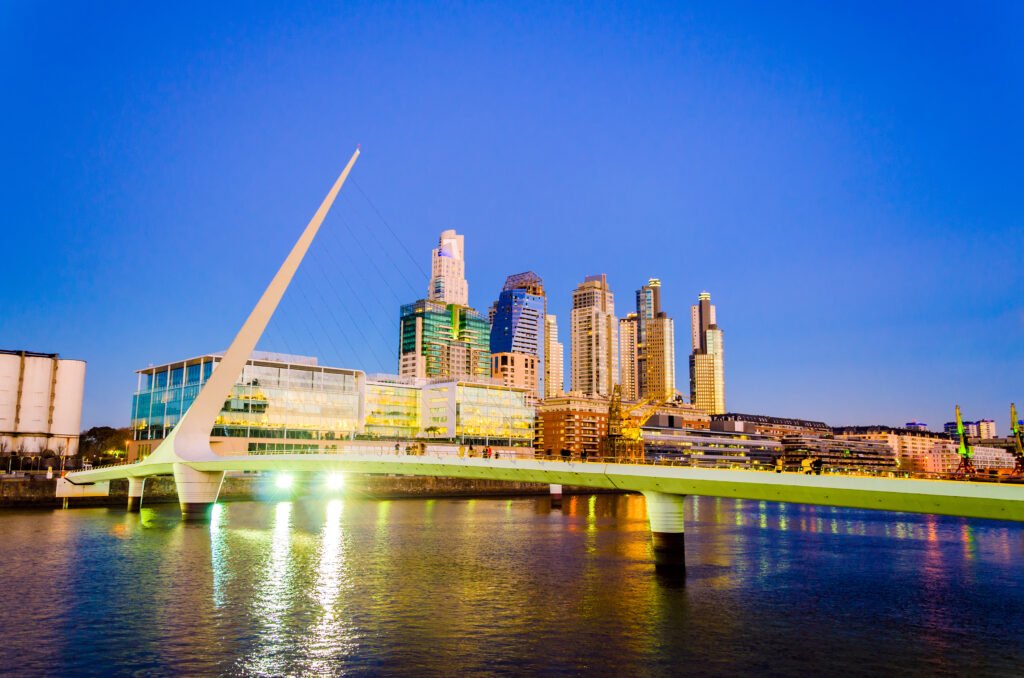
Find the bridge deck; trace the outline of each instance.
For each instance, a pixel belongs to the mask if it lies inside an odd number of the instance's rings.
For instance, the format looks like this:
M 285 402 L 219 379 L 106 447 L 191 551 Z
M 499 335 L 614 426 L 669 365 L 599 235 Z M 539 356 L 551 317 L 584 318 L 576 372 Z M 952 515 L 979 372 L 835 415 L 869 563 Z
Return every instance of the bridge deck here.
M 224 457 L 187 463 L 199 471 L 285 471 L 301 473 L 336 472 L 411 475 L 547 483 L 632 491 L 733 498 L 895 511 L 901 511 L 1019 521 L 1024 521 L 1024 485 L 846 475 L 822 475 L 643 464 L 516 459 L 461 458 L 453 455 L 433 456 L 410 456 L 379 453 L 373 454 L 285 454 Z M 172 465 L 142 463 L 71 473 L 69 478 L 74 484 L 172 473 Z

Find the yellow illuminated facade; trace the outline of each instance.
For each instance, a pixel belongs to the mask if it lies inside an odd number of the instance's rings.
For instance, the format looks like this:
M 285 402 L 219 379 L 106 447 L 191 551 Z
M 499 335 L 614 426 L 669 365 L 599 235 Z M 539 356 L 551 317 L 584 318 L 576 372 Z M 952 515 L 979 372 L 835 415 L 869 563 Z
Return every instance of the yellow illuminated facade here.
M 427 379 L 389 375 L 366 376 L 362 371 L 319 366 L 315 358 L 257 352 L 247 364 L 217 417 L 212 432 L 213 448 L 221 453 L 327 452 L 340 450 L 345 440 L 370 439 L 400 440 L 421 439 L 460 441 L 469 444 L 508 444 L 526 447 L 532 445 L 534 409 L 529 401 L 532 391 L 485 382 L 457 381 L 431 384 Z M 221 358 L 213 354 L 139 371 L 139 386 L 133 398 L 132 422 L 135 433 L 130 458 L 144 456 L 176 426 Z

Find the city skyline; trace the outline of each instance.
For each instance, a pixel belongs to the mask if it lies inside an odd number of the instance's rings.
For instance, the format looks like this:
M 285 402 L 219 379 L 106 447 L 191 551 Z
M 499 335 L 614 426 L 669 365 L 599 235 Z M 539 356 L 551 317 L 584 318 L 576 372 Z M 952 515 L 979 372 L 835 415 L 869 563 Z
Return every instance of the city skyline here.
M 853 424 L 923 422 L 938 431 L 959 401 L 968 419 L 1002 419 L 1006 401 L 1021 400 L 1014 377 L 1024 368 L 1021 272 L 1004 250 L 1019 228 L 1020 134 L 1007 134 L 1022 111 L 1011 8 L 980 15 L 950 10 L 922 27 L 910 10 L 853 9 L 845 18 L 765 8 L 737 18 L 716 7 L 658 14 L 641 9 L 597 10 L 588 28 L 570 29 L 566 13 L 527 13 L 513 50 L 494 51 L 485 37 L 516 18 L 506 10 L 461 10 L 448 18 L 401 18 L 388 29 L 371 20 L 358 30 L 328 9 L 285 19 L 300 41 L 252 21 L 213 31 L 226 9 L 196 19 L 206 32 L 170 13 L 142 18 L 124 10 L 137 29 L 123 34 L 85 11 L 42 22 L 41 9 L 12 10 L 5 50 L 21 105 L 4 110 L 19 168 L 6 171 L 8 244 L 13 252 L 3 293 L 2 347 L 48 352 L 88 361 L 83 426 L 124 423 L 136 370 L 152 362 L 221 349 L 249 298 L 264 282 L 255 272 L 309 215 L 305 209 L 348 146 L 361 141 L 367 152 L 353 191 L 324 226 L 327 246 L 302 274 L 262 348 L 321 355 L 324 362 L 392 372 L 396 307 L 424 295 L 430 270 L 408 258 L 452 226 L 467 237 L 471 307 L 486 308 L 508 273 L 535 269 L 546 281 L 550 312 L 568 330 L 569 293 L 584 275 L 603 270 L 621 300 L 651 275 L 664 281 L 667 313 L 680 320 L 694 295 L 707 288 L 722 307 L 729 336 L 728 409 Z M 329 284 L 347 301 L 318 318 L 308 312 Z M 954 57 L 944 48 L 969 28 L 986 37 Z M 637 52 L 614 27 L 626 20 L 649 37 Z M 333 312 L 351 336 L 331 347 Z M 357 302 L 349 288 L 372 279 L 375 288 Z M 62 48 L 34 52 L 28 35 Z M 465 22 L 481 30 L 472 38 L 455 29 Z M 689 353 L 677 330 L 677 363 Z

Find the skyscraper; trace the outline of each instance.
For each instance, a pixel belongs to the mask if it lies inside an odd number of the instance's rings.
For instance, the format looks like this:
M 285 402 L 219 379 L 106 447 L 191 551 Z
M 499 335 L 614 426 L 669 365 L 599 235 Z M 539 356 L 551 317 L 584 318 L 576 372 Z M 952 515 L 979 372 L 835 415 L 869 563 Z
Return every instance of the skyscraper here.
M 438 246 L 432 252 L 431 278 L 428 290 L 428 299 L 446 304 L 455 304 L 468 307 L 468 284 L 465 277 L 464 237 L 452 229 L 441 232 Z
M 691 307 L 692 335 L 693 350 L 690 359 L 691 403 L 710 414 L 725 414 L 723 338 L 722 331 L 717 327 L 715 306 L 710 302 L 710 293 L 702 292 L 699 296 L 698 303 Z
M 545 374 L 544 386 L 545 390 L 544 397 L 549 398 L 559 397 L 564 394 L 564 351 L 563 344 L 558 341 L 558 329 L 556 315 L 547 315 L 545 319 L 545 362 L 544 366 Z
M 629 400 L 648 398 L 670 400 L 675 396 L 674 322 L 661 309 L 661 280 L 652 278 L 636 292 L 636 313 L 631 313 L 620 322 L 620 349 L 621 381 L 623 398 Z
M 402 376 L 445 378 L 489 377 L 491 373 L 488 324 L 481 314 L 468 306 L 468 286 L 465 279 L 464 238 L 453 230 L 445 230 L 440 237 L 439 246 L 432 251 L 432 275 L 427 298 L 401 306 L 400 326 L 399 371 Z
M 623 400 L 639 400 L 639 383 L 637 375 L 638 363 L 638 339 L 639 325 L 637 313 L 629 313 L 626 317 L 619 320 L 620 370 L 620 383 Z
M 546 298 L 542 279 L 531 271 L 508 276 L 498 299 L 492 307 L 490 339 L 490 349 L 492 356 L 492 376 L 501 378 L 507 385 L 524 386 L 531 389 L 538 400 L 545 396 L 545 354 Z M 527 356 L 533 359 L 525 359 L 521 356 Z
M 618 383 L 618 325 L 614 309 L 614 297 L 608 286 L 605 273 L 586 277 L 573 293 L 573 305 L 571 313 L 571 378 L 572 390 L 588 395 L 598 395 L 610 397 L 613 385 Z

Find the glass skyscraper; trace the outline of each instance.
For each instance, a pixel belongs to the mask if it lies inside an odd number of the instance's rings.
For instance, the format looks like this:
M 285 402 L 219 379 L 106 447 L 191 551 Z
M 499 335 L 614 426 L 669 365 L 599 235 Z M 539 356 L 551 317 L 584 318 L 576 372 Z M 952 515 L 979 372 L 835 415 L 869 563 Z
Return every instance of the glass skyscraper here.
M 498 360 L 491 374 L 502 377 L 514 385 L 527 385 L 513 375 L 501 375 L 502 368 L 521 364 L 514 360 L 501 360 L 500 354 L 518 354 L 535 357 L 535 363 L 528 386 L 536 393 L 537 399 L 545 396 L 545 333 L 546 299 L 542 279 L 531 271 L 509 276 L 492 310 L 492 323 L 490 331 L 490 351 Z
M 445 378 L 490 377 L 489 330 L 487 320 L 472 308 L 430 300 L 420 300 L 401 307 L 399 371 L 401 375 L 426 378 Z

